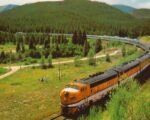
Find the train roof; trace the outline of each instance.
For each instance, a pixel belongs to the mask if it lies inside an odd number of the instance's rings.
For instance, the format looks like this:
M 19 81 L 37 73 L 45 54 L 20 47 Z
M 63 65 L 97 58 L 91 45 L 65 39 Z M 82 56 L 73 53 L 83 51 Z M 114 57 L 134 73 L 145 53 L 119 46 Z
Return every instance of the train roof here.
M 113 68 L 113 70 L 114 70 L 121 73 L 126 71 L 138 65 L 139 65 L 139 61 L 131 61 L 126 63 L 125 63 L 117 67 Z
M 112 78 L 113 77 L 117 76 L 117 72 L 113 70 L 108 70 L 110 71 L 107 71 L 102 74 L 94 76 L 84 79 L 82 79 L 75 82 L 79 82 L 84 84 L 88 84 L 92 87 L 96 85 L 104 82 Z
M 76 81 L 76 82 L 84 84 L 88 84 L 92 87 L 93 87 L 99 84 L 107 81 L 118 75 L 118 72 L 122 73 L 128 71 L 128 70 L 133 68 L 139 65 L 140 63 L 140 61 L 144 61 L 146 59 L 150 57 L 150 54 L 146 53 L 145 54 L 141 56 L 136 60 L 125 63 L 117 67 L 113 68 L 112 69 L 107 71 L 102 74 L 99 73 L 94 75 L 91 75 L 91 77 L 83 79 Z

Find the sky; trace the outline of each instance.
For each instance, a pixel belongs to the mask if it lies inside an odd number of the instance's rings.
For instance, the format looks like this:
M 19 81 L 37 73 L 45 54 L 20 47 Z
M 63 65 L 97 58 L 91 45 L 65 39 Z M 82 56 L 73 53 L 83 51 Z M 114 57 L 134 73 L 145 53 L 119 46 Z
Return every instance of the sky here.
M 149 8 L 150 10 L 150 0 L 92 0 L 90 1 L 95 1 L 104 2 L 110 4 L 122 4 L 130 6 L 137 8 Z M 37 2 L 42 1 L 64 1 L 62 0 L 0 0 L 0 6 L 10 4 L 14 4 L 23 5 L 24 4 Z

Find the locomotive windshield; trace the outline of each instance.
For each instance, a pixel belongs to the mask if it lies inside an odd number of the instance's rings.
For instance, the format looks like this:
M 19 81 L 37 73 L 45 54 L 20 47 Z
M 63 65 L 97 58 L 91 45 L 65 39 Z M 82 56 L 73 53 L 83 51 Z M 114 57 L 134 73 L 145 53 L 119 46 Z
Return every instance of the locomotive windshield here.
M 76 85 L 69 85 L 71 84 L 65 86 L 68 88 L 73 88 L 79 90 L 79 87 Z

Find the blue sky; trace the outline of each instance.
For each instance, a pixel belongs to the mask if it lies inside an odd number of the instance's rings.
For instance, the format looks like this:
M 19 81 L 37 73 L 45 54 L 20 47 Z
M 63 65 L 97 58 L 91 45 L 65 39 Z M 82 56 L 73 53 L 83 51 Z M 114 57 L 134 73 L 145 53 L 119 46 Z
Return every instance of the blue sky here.
M 138 8 L 149 8 L 150 10 L 150 0 L 90 0 L 92 1 L 96 1 L 105 2 L 109 4 L 122 4 L 127 5 Z M 40 1 L 61 1 L 59 0 L 0 0 L 0 5 L 13 4 L 19 4 L 20 5 L 28 3 L 32 3 Z

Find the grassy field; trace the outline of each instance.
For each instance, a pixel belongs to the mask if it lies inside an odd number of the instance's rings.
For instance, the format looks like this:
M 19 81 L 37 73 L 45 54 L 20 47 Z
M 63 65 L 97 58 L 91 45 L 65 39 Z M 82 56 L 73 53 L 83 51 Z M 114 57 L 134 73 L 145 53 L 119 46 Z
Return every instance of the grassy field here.
M 1 75 L 7 72 L 7 70 L 3 68 L 0 67 L 0 75 Z
M 76 79 L 79 79 L 87 76 L 93 73 L 103 71 L 108 69 L 121 63 L 132 59 L 137 57 L 137 56 L 141 54 L 141 51 L 136 52 L 136 53 L 129 56 L 125 58 L 122 58 L 120 54 L 116 57 L 111 57 L 112 63 L 109 63 L 105 62 L 105 58 L 98 60 L 97 61 L 97 66 L 88 66 L 86 62 L 87 61 L 84 61 L 81 67 L 76 67 L 72 64 L 65 65 L 61 65 L 61 77 L 62 75 L 60 82 L 58 79 L 58 66 L 54 66 L 54 68 L 45 70 L 39 69 L 27 68 L 19 71 L 13 75 L 4 79 L 0 81 L 0 118 L 6 120 L 4 119 L 13 120 L 27 120 L 40 119 L 47 116 L 59 111 L 60 110 L 59 105 L 60 102 L 59 97 L 59 93 L 62 88 L 68 83 Z M 48 81 L 44 83 L 40 83 L 39 79 L 45 76 L 48 80 Z
M 4 45 L 0 45 L 0 51 L 11 52 L 9 51 L 16 52 L 16 46 L 10 43 L 11 44 Z
M 140 41 L 147 44 L 150 44 L 150 36 L 142 36 L 144 37 L 140 37 Z

